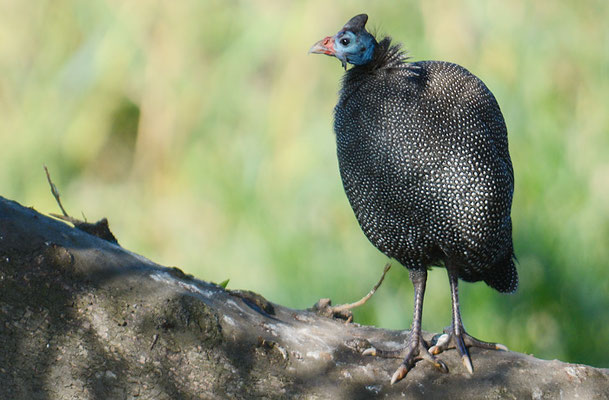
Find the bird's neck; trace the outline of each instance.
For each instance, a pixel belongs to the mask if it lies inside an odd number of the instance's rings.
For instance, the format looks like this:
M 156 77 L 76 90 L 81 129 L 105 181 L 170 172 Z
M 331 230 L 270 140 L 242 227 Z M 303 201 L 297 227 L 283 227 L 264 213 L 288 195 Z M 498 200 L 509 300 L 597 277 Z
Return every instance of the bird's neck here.
M 390 37 L 384 37 L 375 47 L 373 59 L 368 64 L 352 67 L 346 72 L 343 78 L 343 95 L 348 95 L 363 83 L 371 79 L 378 79 L 383 77 L 385 73 L 400 72 L 401 74 L 418 76 L 417 67 L 411 63 L 405 62 L 408 58 L 402 49 L 400 44 L 392 44 Z
M 403 67 L 407 58 L 406 53 L 402 49 L 401 44 L 392 44 L 392 40 L 391 37 L 386 37 L 378 44 L 373 60 L 376 68 L 396 68 Z
M 353 72 L 359 72 L 370 73 L 368 72 L 384 69 L 388 69 L 403 68 L 409 65 L 405 62 L 407 59 L 406 53 L 402 49 L 400 44 L 392 44 L 392 39 L 389 37 L 385 37 L 374 47 L 374 54 L 371 61 L 366 64 L 352 68 Z

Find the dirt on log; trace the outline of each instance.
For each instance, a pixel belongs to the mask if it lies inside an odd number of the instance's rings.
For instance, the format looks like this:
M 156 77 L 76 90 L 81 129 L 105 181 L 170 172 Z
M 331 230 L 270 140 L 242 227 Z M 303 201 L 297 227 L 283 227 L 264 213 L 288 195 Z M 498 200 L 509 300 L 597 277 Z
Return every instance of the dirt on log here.
M 384 399 L 399 398 L 422 399 L 444 398 L 457 399 L 609 399 L 609 370 L 540 359 L 518 353 L 471 349 L 476 372 L 472 375 L 466 372 L 454 350 L 439 355 L 451 372 L 441 373 L 428 363 L 419 362 L 404 380 L 394 385 L 388 383 L 400 360 L 361 356 L 360 351 L 371 344 L 391 348 L 404 342 L 408 331 L 389 331 L 327 318 L 310 311 L 290 309 L 270 302 L 252 292 L 227 290 L 184 274 L 179 269 L 163 267 L 116 245 L 0 197 L 0 399 Z

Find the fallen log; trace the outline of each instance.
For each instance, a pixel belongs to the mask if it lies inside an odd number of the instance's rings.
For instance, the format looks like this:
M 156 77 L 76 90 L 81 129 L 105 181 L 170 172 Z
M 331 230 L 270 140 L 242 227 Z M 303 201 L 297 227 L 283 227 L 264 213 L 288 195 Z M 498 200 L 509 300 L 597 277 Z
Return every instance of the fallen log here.
M 450 373 L 441 373 L 430 364 L 419 362 L 403 381 L 391 386 L 389 381 L 399 361 L 362 356 L 361 351 L 371 345 L 387 348 L 400 346 L 407 337 L 407 331 L 391 331 L 330 318 L 310 310 L 296 310 L 272 303 L 252 292 L 226 290 L 221 286 L 196 279 L 175 268 L 164 267 L 108 241 L 0 197 L 0 398 L 7 399 L 344 399 L 403 398 L 498 399 L 609 398 L 609 370 L 540 359 L 514 352 L 471 350 L 476 370 L 473 375 L 466 373 L 455 350 L 440 354 Z

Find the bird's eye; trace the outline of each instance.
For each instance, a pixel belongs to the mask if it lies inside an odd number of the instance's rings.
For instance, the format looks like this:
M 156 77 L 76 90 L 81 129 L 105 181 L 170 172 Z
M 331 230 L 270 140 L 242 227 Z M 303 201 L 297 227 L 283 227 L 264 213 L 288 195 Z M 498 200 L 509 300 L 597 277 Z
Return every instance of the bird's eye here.
M 350 41 L 350 39 L 346 38 L 342 38 L 340 41 L 341 45 L 345 46 L 349 45 Z

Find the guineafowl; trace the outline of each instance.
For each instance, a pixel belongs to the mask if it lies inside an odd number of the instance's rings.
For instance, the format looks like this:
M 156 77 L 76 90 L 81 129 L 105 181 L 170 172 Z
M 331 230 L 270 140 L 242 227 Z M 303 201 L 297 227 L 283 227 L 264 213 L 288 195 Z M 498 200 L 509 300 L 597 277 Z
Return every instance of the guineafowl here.
M 477 340 L 465 331 L 460 314 L 458 295 L 458 278 L 470 282 L 482 281 L 500 292 L 508 293 L 516 291 L 518 280 L 514 259 L 510 213 L 514 186 L 513 170 L 509 153 L 506 126 L 497 101 L 483 82 L 463 67 L 452 63 L 435 61 L 408 62 L 403 51 L 387 37 L 379 41 L 365 29 L 367 14 L 354 16 L 336 35 L 318 41 L 309 52 L 338 57 L 346 71 L 339 99 L 334 111 L 334 127 L 340 173 L 346 194 L 364 234 L 375 247 L 407 268 L 414 287 L 414 315 L 409 339 L 403 350 L 393 351 L 369 348 L 363 354 L 404 358 L 391 380 L 392 384 L 403 378 L 419 359 L 428 360 L 445 372 L 447 366 L 435 356 L 448 348 L 456 348 L 467 371 L 474 373 L 467 347 L 507 350 L 506 346 Z M 435 343 L 427 344 L 421 336 L 422 307 L 428 268 L 441 265 L 447 270 L 452 296 L 452 323 Z

